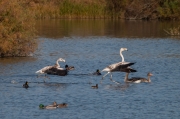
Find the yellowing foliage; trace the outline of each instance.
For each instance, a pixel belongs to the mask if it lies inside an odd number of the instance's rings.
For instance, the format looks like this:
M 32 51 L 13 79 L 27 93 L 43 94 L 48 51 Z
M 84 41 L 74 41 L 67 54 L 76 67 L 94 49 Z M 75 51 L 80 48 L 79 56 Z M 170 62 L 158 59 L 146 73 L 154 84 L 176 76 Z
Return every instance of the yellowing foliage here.
M 0 57 L 9 56 L 27 56 L 32 53 L 33 53 L 37 45 L 37 44 L 34 38 L 35 36 L 35 30 L 34 25 L 35 25 L 33 13 L 28 8 L 26 4 L 23 0 L 11 0 L 5 1 L 7 0 L 1 0 L 0 3 Z

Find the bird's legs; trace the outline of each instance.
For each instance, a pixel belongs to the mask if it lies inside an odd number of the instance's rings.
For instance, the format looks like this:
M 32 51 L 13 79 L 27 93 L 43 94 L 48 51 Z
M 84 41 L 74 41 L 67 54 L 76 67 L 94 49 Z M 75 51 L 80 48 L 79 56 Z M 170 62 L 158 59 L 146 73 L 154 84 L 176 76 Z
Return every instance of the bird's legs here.
M 106 73 L 102 78 L 101 81 L 102 84 L 102 81 L 106 75 L 107 75 L 111 72 Z
M 111 75 L 110 79 L 111 81 L 117 83 L 115 84 L 120 84 L 120 83 L 113 80 L 112 77 L 112 72 Z

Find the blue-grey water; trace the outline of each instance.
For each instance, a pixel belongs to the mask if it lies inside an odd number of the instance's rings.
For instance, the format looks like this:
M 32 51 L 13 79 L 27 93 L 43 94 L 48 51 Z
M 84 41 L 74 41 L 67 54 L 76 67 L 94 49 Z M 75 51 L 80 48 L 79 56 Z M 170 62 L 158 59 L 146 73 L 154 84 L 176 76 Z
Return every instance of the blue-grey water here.
M 122 22 L 112 21 L 106 22 L 102 20 L 98 21 L 78 21 L 54 20 L 46 22 L 42 21 L 37 22 L 37 24 L 39 46 L 33 57 L 7 58 L 0 58 L 0 69 L 0 118 L 5 119 L 20 119 L 31 118 L 44 119 L 54 118 L 67 119 L 180 119 L 180 43 L 180 39 L 177 37 L 170 37 L 163 32 L 163 29 L 175 25 L 172 23 L 162 25 L 161 21 L 152 23 L 139 21 L 140 22 L 130 21 Z M 152 72 L 151 83 L 129 84 L 128 85 L 124 83 L 124 79 L 125 73 L 121 72 L 113 73 L 113 80 L 120 82 L 120 84 L 117 84 L 109 80 L 110 76 L 106 76 L 102 83 L 100 83 L 102 76 L 89 75 L 99 69 L 101 70 L 110 64 L 120 62 L 121 58 L 119 54 L 119 50 L 121 47 L 125 47 L 129 50 L 123 52 L 126 61 L 131 62 L 136 62 L 132 67 L 139 72 L 129 74 L 130 77 L 140 76 L 145 78 L 148 72 Z M 66 62 L 60 62 L 61 67 L 63 67 L 67 64 L 75 67 L 75 70 L 69 72 L 68 76 L 58 76 L 48 75 L 50 79 L 46 79 L 42 77 L 38 77 L 34 72 L 48 65 L 53 65 L 59 57 L 64 58 Z M 55 101 L 58 103 L 67 103 L 68 107 L 51 110 L 39 109 L 39 104 L 47 105 Z M 28 90 L 22 87 L 26 80 L 30 83 Z M 92 89 L 91 86 L 99 83 L 99 89 Z M 103 76 L 106 72 L 102 72 Z

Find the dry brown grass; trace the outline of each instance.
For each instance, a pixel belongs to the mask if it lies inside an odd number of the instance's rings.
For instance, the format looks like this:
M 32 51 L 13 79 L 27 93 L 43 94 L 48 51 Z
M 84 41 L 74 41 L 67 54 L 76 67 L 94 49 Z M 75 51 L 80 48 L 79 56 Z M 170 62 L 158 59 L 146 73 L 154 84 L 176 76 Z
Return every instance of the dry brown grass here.
M 0 57 L 7 56 L 27 56 L 35 51 L 37 44 L 35 38 L 34 19 L 59 18 L 70 18 L 68 19 L 75 18 L 81 19 L 88 18 L 94 19 L 101 18 L 111 18 L 140 19 L 162 19 L 160 18 L 167 19 L 176 19 L 180 18 L 180 1 L 178 0 L 119 0 L 0 0 Z M 179 26 L 178 28 L 166 30 L 166 33 L 174 35 L 179 33 Z
M 180 36 L 180 26 L 176 27 L 174 27 L 167 30 L 164 29 L 164 30 L 168 35 L 175 36 Z

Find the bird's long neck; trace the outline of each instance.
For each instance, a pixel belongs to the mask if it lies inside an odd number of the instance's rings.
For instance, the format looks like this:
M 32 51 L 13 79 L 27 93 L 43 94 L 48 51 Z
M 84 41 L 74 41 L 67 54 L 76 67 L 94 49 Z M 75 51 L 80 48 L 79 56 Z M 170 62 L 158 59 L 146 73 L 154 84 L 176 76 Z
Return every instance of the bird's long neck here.
M 56 61 L 57 67 L 60 67 L 60 65 L 58 61 L 60 60 L 58 60 Z
M 120 49 L 120 55 L 122 59 L 122 62 L 124 62 L 124 58 L 122 54 L 122 51 Z
M 126 73 L 124 80 L 126 83 L 128 81 L 128 77 L 129 73 Z
M 150 77 L 152 76 L 148 76 L 147 81 L 150 82 L 151 82 Z

